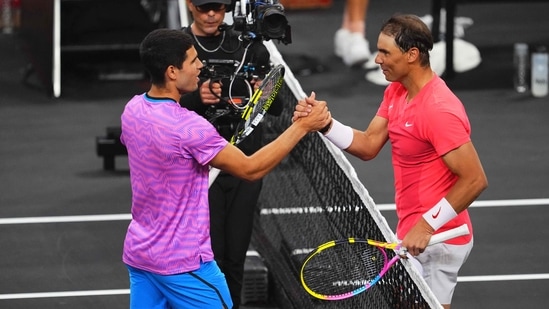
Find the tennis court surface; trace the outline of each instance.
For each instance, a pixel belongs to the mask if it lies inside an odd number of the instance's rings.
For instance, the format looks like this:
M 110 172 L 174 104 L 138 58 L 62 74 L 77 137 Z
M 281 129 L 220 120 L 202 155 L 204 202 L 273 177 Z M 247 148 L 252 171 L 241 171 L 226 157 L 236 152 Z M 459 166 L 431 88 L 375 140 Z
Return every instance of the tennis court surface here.
M 126 158 L 117 158 L 115 172 L 103 171 L 101 159 L 95 155 L 95 136 L 103 135 L 106 127 L 118 125 L 120 112 L 130 96 L 147 88 L 145 82 L 100 82 L 72 77 L 64 81 L 63 96 L 58 99 L 49 98 L 42 89 L 21 84 L 22 71 L 28 62 L 15 35 L 0 35 L 0 89 L 2 96 L 0 103 L 0 240 L 0 308 L 128 308 L 128 275 L 121 261 L 122 242 L 129 219 L 130 191 Z M 453 308 L 531 308 L 543 306 L 549 286 L 549 251 L 544 246 L 549 233 L 546 222 L 549 217 L 549 142 L 549 98 L 536 99 L 512 91 L 512 44 L 521 40 L 549 45 L 549 35 L 539 29 L 549 29 L 549 22 L 541 12 L 547 12 L 549 4 L 506 3 L 502 4 L 464 6 L 457 14 L 473 18 L 475 22 L 466 32 L 466 38 L 478 47 L 483 58 L 481 65 L 474 70 L 460 74 L 448 82 L 466 106 L 473 128 L 473 138 L 491 185 L 470 209 L 475 229 L 475 248 L 460 274 L 460 280 L 454 297 Z M 294 44 L 278 46 L 306 93 L 315 90 L 317 97 L 328 101 L 334 118 L 358 128 L 364 128 L 376 110 L 384 88 L 364 81 L 364 70 L 345 68 L 332 53 L 332 36 L 339 24 L 342 5 L 337 0 L 329 10 L 287 12 L 292 27 Z M 328 240 L 320 233 L 300 224 L 314 218 L 295 214 L 300 209 L 317 205 L 302 191 L 296 191 L 293 196 L 280 195 L 274 183 L 296 171 L 282 168 L 265 185 L 264 207 L 259 217 L 253 243 L 270 267 L 272 254 L 263 254 L 268 248 L 263 232 L 274 222 L 280 227 L 284 248 L 299 249 Z M 387 147 L 373 162 L 361 162 L 352 158 L 347 159 L 390 227 L 395 226 L 390 158 Z M 429 10 L 429 2 L 412 3 L 390 0 L 371 4 L 368 25 L 368 37 L 374 41 L 381 21 L 396 11 L 425 15 Z M 271 283 L 271 300 L 266 304 L 248 304 L 242 308 L 274 308 L 291 309 L 291 299 L 304 292 L 298 288 L 280 286 L 281 278 L 294 276 L 273 266 L 269 268 Z M 299 258 L 291 252 L 277 250 L 288 260 Z M 280 214 L 279 208 L 291 208 L 294 215 Z M 299 202 L 291 205 L 283 201 L 296 196 Z M 329 190 L 321 190 L 319 194 L 330 195 Z

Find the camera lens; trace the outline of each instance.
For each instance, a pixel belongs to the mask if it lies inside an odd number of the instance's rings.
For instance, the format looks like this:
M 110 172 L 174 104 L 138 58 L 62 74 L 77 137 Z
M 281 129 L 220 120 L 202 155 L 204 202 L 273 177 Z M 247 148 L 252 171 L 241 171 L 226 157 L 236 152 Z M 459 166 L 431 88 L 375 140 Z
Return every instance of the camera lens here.
M 281 7 L 274 5 L 272 6 L 264 6 L 263 8 L 264 10 L 260 18 L 261 23 L 260 25 L 262 34 L 270 38 L 279 39 L 285 36 L 287 25 L 288 27 L 288 22 Z
M 286 29 L 288 23 L 285 16 L 277 12 L 267 15 L 266 13 L 263 23 L 263 29 L 266 34 L 270 37 L 275 39 L 283 37 L 285 35 Z

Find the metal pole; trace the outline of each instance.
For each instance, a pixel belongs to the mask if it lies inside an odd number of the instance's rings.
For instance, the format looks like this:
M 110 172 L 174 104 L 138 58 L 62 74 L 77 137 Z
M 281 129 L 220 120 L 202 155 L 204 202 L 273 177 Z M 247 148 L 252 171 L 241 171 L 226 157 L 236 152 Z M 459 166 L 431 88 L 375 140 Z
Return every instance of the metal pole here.
M 13 24 L 12 13 L 11 0 L 3 0 L 2 3 L 2 24 L 3 28 L 2 32 L 5 34 L 12 34 L 13 32 Z

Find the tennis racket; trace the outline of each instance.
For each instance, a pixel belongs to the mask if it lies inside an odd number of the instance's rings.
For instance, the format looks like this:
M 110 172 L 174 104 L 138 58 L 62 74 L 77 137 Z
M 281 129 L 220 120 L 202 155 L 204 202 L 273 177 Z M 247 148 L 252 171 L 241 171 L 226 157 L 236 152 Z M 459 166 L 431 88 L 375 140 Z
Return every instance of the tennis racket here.
M 324 300 L 340 300 L 350 298 L 367 290 L 376 284 L 401 257 L 407 251 L 398 243 L 388 243 L 367 239 L 350 238 L 346 239 L 330 241 L 321 245 L 309 253 L 303 262 L 300 273 L 301 284 L 308 293 L 316 298 Z M 468 226 L 465 224 L 461 226 L 432 236 L 429 245 L 439 243 L 452 238 L 469 234 Z M 398 252 L 390 259 L 385 249 L 392 249 Z
M 244 110 L 241 117 L 242 117 L 235 130 L 235 134 L 230 138 L 230 143 L 236 145 L 238 144 L 253 132 L 253 131 L 261 122 L 277 95 L 284 82 L 284 77 L 285 69 L 283 65 L 279 64 L 272 68 L 262 81 L 260 86 L 253 94 L 248 104 Z M 209 174 L 209 187 L 212 184 L 220 172 L 220 170 L 212 167 Z

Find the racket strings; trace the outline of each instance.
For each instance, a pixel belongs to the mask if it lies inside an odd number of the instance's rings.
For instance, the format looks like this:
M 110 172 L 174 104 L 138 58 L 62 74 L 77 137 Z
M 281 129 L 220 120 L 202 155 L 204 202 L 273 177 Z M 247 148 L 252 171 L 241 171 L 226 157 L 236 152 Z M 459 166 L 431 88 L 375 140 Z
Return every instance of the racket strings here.
M 264 86 L 261 98 L 262 100 L 266 100 L 267 98 L 266 94 L 270 94 L 272 93 L 280 76 L 280 71 L 276 71 L 271 74 L 275 75 L 277 75 L 272 77 L 274 78 L 271 78 L 267 79 L 264 85 Z
M 271 71 L 262 82 L 261 89 L 260 97 L 257 103 L 257 107 L 254 111 L 251 118 L 262 111 L 267 109 L 275 98 L 269 98 L 274 94 L 276 95 L 282 85 L 284 72 L 284 67 L 279 67 L 281 68 L 276 68 Z
M 248 105 L 242 115 L 245 120 L 240 122 L 235 131 L 236 132 L 231 139 L 231 142 L 239 143 L 243 139 L 249 135 L 261 122 L 266 112 L 270 107 L 283 84 L 284 80 L 283 80 L 285 69 L 283 65 L 278 65 L 269 72 L 258 89 L 253 95 Z
M 385 253 L 382 249 L 363 243 L 355 243 L 351 244 L 337 245 L 318 252 L 306 262 L 302 273 L 304 282 L 313 292 L 323 295 L 338 295 L 348 293 L 368 285 L 380 272 L 384 267 L 386 258 Z

